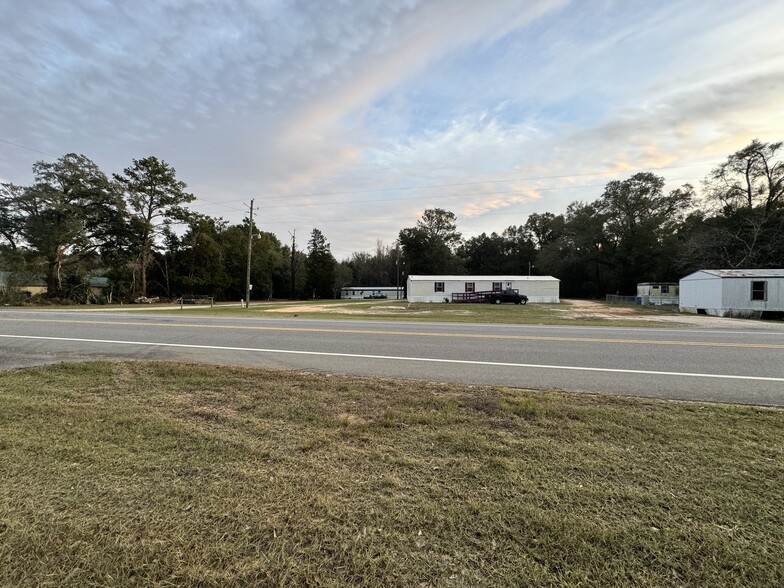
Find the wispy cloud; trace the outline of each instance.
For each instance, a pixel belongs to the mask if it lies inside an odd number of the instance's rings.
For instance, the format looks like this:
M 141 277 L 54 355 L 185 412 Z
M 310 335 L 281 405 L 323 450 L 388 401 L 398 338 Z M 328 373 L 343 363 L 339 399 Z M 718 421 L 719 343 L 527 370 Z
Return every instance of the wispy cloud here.
M 43 1 L 4 3 L 3 16 L 11 24 L 0 38 L 0 138 L 47 153 L 84 152 L 108 171 L 120 171 L 132 158 L 155 154 L 169 161 L 197 195 L 203 211 L 239 222 L 243 215 L 242 201 L 254 197 L 262 206 L 262 226 L 284 237 L 292 229 L 322 228 L 339 256 L 394 240 L 400 227 L 411 226 L 425 205 L 455 210 L 464 235 L 495 231 L 523 222 L 530 212 L 562 211 L 570 201 L 598 197 L 602 182 L 644 168 L 684 166 L 719 161 L 754 137 L 770 141 L 784 139 L 784 66 L 777 25 L 784 20 L 784 6 L 776 2 L 715 0 L 649 2 L 476 0 L 194 3 L 181 1 Z M 31 165 L 41 154 L 0 143 L 0 176 L 17 183 L 29 182 Z M 710 166 L 675 168 L 665 174 L 675 182 L 704 175 Z

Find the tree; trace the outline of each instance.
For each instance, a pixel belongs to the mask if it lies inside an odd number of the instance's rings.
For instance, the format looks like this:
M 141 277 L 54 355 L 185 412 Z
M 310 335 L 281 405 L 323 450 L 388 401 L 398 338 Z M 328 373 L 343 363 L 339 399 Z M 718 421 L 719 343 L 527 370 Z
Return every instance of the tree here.
M 461 236 L 456 227 L 456 217 L 454 213 L 438 208 L 433 209 L 426 209 L 423 213 L 421 219 L 417 221 L 417 227 L 424 230 L 432 239 L 438 239 L 448 246 L 450 250 L 454 251 L 460 242 Z
M 597 210 L 595 204 L 587 204 L 580 202 L 573 202 L 567 208 L 566 214 L 560 218 L 561 227 L 558 237 L 547 240 L 538 253 L 536 265 L 561 278 L 561 292 L 563 296 L 598 297 L 606 292 L 609 284 L 613 284 L 613 245 L 607 241 L 604 229 L 606 217 Z
M 400 231 L 398 241 L 403 250 L 403 256 L 410 275 L 422 274 L 457 273 L 462 272 L 462 265 L 455 252 L 460 242 L 460 233 L 456 231 L 455 214 L 441 209 L 426 209 L 415 227 L 407 228 Z
M 348 261 L 343 261 L 335 265 L 335 276 L 333 286 L 333 294 L 335 298 L 338 298 L 342 288 L 351 286 L 354 278 L 353 272 Z
M 727 161 L 713 170 L 704 181 L 709 198 L 722 205 L 721 211 L 713 216 L 702 215 L 700 221 L 689 224 L 688 238 L 684 240 L 683 255 L 679 257 L 680 265 L 686 271 L 705 267 L 754 268 L 779 267 L 784 263 L 784 161 L 774 161 L 783 143 L 765 143 L 755 139 L 750 144 L 728 157 Z
M 524 273 L 529 269 L 533 270 L 536 253 L 536 246 L 530 231 L 524 226 L 515 226 L 513 225 L 506 228 L 502 233 L 503 245 L 503 263 L 500 269 L 500 273 L 505 274 L 519 274 Z
M 636 284 L 643 281 L 674 279 L 661 270 L 667 263 L 665 242 L 673 236 L 693 202 L 694 195 L 692 186 L 686 185 L 667 194 L 663 190 L 665 182 L 664 178 L 648 172 L 642 172 L 622 181 L 613 181 L 607 184 L 603 194 L 595 204 L 596 212 L 604 217 L 604 234 L 606 243 L 612 247 L 617 278 L 616 289 L 627 292 L 636 292 Z
M 174 257 L 173 268 L 176 279 L 176 291 L 180 293 L 203 294 L 221 297 L 227 280 L 225 259 L 220 242 L 220 233 L 226 227 L 224 222 L 199 214 L 193 214 L 188 222 L 188 230 L 180 240 L 175 235 L 167 236 L 168 243 L 179 245 Z M 165 283 L 170 285 L 167 251 L 162 257 L 162 262 L 157 264 L 162 271 Z M 171 285 L 167 289 L 167 296 L 171 296 L 170 290 Z
M 278 270 L 285 276 L 285 289 L 289 294 L 289 298 L 294 300 L 299 299 L 304 296 L 307 288 L 307 255 L 305 252 L 290 248 L 287 244 L 281 247 L 281 253 L 283 260 Z
M 185 220 L 186 212 L 182 205 L 192 201 L 196 198 L 186 191 L 186 183 L 177 180 L 174 168 L 153 156 L 145 158 L 133 161 L 133 165 L 125 169 L 122 175 L 115 175 L 115 179 L 124 189 L 131 217 L 131 222 L 138 235 L 138 259 L 137 266 L 140 276 L 139 295 L 147 296 L 147 272 L 156 238 L 160 235 L 163 229 L 174 222 Z
M 18 202 L 24 191 L 22 187 L 9 183 L 0 183 L 0 238 L 5 239 L 12 250 L 16 250 L 17 246 L 17 240 L 20 229 L 20 219 L 18 213 Z
M 540 249 L 549 243 L 559 238 L 563 231 L 564 219 L 562 215 L 557 215 L 547 212 L 542 214 L 536 213 L 530 214 L 524 226 L 524 229 L 535 246 Z
M 774 162 L 774 158 L 782 146 L 782 142 L 772 143 L 764 143 L 755 139 L 750 144 L 728 157 L 727 161 L 716 168 L 710 173 L 706 181 L 706 186 L 710 195 L 730 209 L 745 208 L 752 209 L 760 205 L 767 214 L 773 208 L 780 205 L 784 199 L 784 164 L 781 160 Z
M 477 275 L 488 274 L 504 274 L 506 262 L 505 254 L 506 250 L 506 239 L 494 232 L 488 236 L 485 232 L 469 239 L 460 247 L 460 255 L 465 259 L 465 266 L 468 273 Z
M 396 284 L 397 274 L 396 257 L 399 252 L 383 244 L 382 240 L 377 240 L 375 254 L 371 254 L 367 252 L 354 252 L 349 260 L 345 262 L 352 272 L 353 278 L 351 285 L 362 286 L 380 286 Z
M 768 215 L 761 207 L 753 209 L 724 210 L 720 215 L 708 216 L 702 211 L 696 212 L 689 216 L 681 229 L 682 243 L 676 256 L 677 266 L 682 275 L 704 268 L 742 268 L 746 269 L 780 267 L 784 264 L 784 208 L 773 209 Z
M 262 231 L 254 232 L 251 275 L 251 280 L 254 285 L 254 294 L 261 299 L 270 299 L 277 293 L 287 292 L 288 276 L 284 266 L 286 262 L 281 243 L 273 233 Z
M 307 256 L 302 252 L 297 249 L 296 240 L 296 229 L 291 233 L 292 239 L 291 248 L 285 247 L 284 252 L 288 262 L 287 270 L 289 277 L 289 299 L 297 299 L 299 294 L 306 286 L 304 273 L 304 269 L 306 265 Z
M 375 278 L 375 274 L 373 264 L 373 258 L 370 253 L 364 251 L 353 253 L 347 263 L 352 271 L 353 285 L 360 286 L 369 286 L 376 285 Z
M 68 153 L 53 163 L 39 161 L 33 165 L 35 184 L 16 195 L 15 202 L 19 217 L 19 232 L 26 243 L 44 259 L 47 267 L 46 275 L 48 296 L 63 296 L 62 268 L 80 262 L 97 253 L 101 247 L 110 249 L 123 232 L 123 202 L 116 188 L 94 162 L 83 155 Z
M 334 295 L 335 269 L 336 262 L 330 251 L 330 246 L 322 232 L 314 227 L 308 245 L 308 256 L 307 261 L 308 279 L 307 284 L 309 293 L 315 298 L 329 298 Z

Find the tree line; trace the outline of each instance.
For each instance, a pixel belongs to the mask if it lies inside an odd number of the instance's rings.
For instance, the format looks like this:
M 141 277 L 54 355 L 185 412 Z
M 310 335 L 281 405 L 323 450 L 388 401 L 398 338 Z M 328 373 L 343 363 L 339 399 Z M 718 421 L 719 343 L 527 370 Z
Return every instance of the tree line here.
M 561 279 L 561 296 L 600 297 L 607 293 L 634 293 L 640 281 L 673 281 L 700 268 L 751 268 L 784 267 L 784 166 L 778 155 L 782 144 L 753 141 L 707 174 L 700 193 L 690 184 L 665 192 L 665 178 L 646 171 L 609 183 L 594 202 L 572 202 L 563 214 L 533 213 L 522 224 L 464 239 L 458 230 L 456 214 L 439 208 L 427 209 L 413 227 L 403 228 L 392 246 L 378 241 L 374 252 L 355 252 L 347 259 L 337 262 L 322 231 L 314 227 L 304 248 L 293 233 L 290 245 L 250 224 L 248 217 L 239 225 L 192 211 L 186 206 L 195 199 L 170 165 L 153 156 L 136 160 L 121 173 L 108 176 L 86 156 L 69 153 L 54 162 L 35 162 L 31 186 L 0 183 L 0 268 L 19 284 L 44 278 L 48 297 L 86 302 L 131 301 L 141 296 L 173 299 L 184 294 L 201 294 L 227 300 L 244 298 L 248 240 L 251 234 L 253 298 L 335 298 L 345 286 L 376 286 L 402 284 L 409 274 L 547 274 Z M 87 285 L 89 276 L 108 277 L 109 289 L 97 297 Z M 12 287 L 0 296 L 14 296 Z
M 560 278 L 562 297 L 601 297 L 608 293 L 635 294 L 637 283 L 649 281 L 674 282 L 695 270 L 709 268 L 784 268 L 784 164 L 778 155 L 783 143 L 766 143 L 755 140 L 712 170 L 703 181 L 701 194 L 689 183 L 667 192 L 664 178 L 649 172 L 636 173 L 630 178 L 607 183 L 602 194 L 592 202 L 572 202 L 563 214 L 533 213 L 520 225 L 512 225 L 500 232 L 484 233 L 466 240 L 460 238 L 454 213 L 440 209 L 427 210 L 415 227 L 401 230 L 398 241 L 410 274 L 544 274 Z

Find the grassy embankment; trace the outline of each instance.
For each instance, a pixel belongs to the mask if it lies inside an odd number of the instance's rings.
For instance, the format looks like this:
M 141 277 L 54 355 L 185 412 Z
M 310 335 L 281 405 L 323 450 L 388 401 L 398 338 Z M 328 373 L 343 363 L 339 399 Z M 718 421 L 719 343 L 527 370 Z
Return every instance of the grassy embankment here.
M 647 327 L 672 327 L 684 326 L 671 322 L 660 322 L 650 319 L 663 315 L 678 315 L 671 309 L 644 307 L 623 307 L 625 314 L 619 314 L 619 307 L 602 303 L 595 303 L 596 311 L 578 311 L 576 306 L 567 301 L 557 304 L 534 304 L 520 305 L 408 303 L 404 301 L 360 301 L 329 300 L 323 301 L 279 302 L 254 303 L 247 310 L 235 305 L 201 309 L 185 306 L 181 309 L 163 311 L 187 314 L 232 317 L 244 317 L 340 319 L 440 322 L 486 323 L 497 324 L 530 324 L 594 326 Z M 162 312 L 152 307 L 147 312 Z M 611 317 L 603 316 L 605 312 L 616 316 Z
M 0 586 L 305 586 L 781 586 L 784 582 L 784 414 L 777 410 L 317 375 L 157 363 L 95 363 L 59 365 L 0 373 Z

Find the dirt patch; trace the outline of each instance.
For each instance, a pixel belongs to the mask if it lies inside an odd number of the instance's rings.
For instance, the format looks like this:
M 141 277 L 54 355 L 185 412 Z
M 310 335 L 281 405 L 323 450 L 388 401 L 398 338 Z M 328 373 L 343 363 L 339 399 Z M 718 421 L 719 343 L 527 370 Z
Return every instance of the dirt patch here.
M 275 313 L 318 313 L 320 312 L 339 315 L 362 315 L 375 316 L 389 314 L 397 314 L 404 310 L 411 315 L 427 315 L 433 312 L 429 310 L 412 310 L 405 306 L 375 306 L 368 308 L 356 308 L 354 304 L 350 303 L 345 305 L 341 304 L 307 305 L 288 306 L 277 308 L 265 309 L 264 312 Z M 459 311 L 454 314 L 470 314 L 470 311 Z
M 609 305 L 599 301 L 570 299 L 562 299 L 560 306 L 550 305 L 550 311 L 558 314 L 558 318 L 585 320 L 627 321 L 631 319 L 656 323 L 668 323 L 674 326 L 693 325 L 708 328 L 725 328 L 738 329 L 749 328 L 771 330 L 784 330 L 784 323 L 764 321 L 685 314 L 670 314 L 653 312 L 641 314 L 638 307 Z M 265 309 L 269 313 L 327 313 L 337 315 L 372 316 L 399 315 L 403 311 L 409 316 L 427 316 L 437 312 L 442 315 L 463 316 L 474 316 L 476 312 L 466 309 L 442 308 L 449 305 L 433 305 L 436 309 L 432 310 L 419 308 L 415 310 L 406 305 L 401 304 L 392 306 L 374 306 L 358 309 L 354 303 L 332 304 L 306 304 Z
M 330 312 L 335 311 L 339 305 L 331 304 L 327 305 L 311 305 L 289 306 L 285 306 L 277 308 L 264 309 L 264 312 L 275 313 L 305 312 Z
M 622 320 L 634 316 L 641 320 L 662 323 L 685 324 L 706 327 L 716 327 L 738 329 L 748 328 L 772 330 L 784 330 L 784 323 L 774 323 L 756 320 L 718 317 L 683 313 L 675 314 L 652 314 L 640 315 L 636 308 L 621 306 L 610 306 L 602 302 L 587 300 L 570 300 L 561 300 L 566 307 L 564 316 L 571 318 L 598 318 L 610 320 Z
M 598 318 L 610 320 L 619 320 L 628 319 L 629 316 L 638 315 L 635 309 L 621 306 L 615 307 L 609 307 L 605 304 L 596 301 L 584 300 L 562 300 L 562 304 L 567 306 L 562 310 L 568 313 L 564 315 L 569 318 Z M 665 317 L 668 318 L 678 318 L 676 317 Z M 652 317 L 644 317 L 647 319 Z

